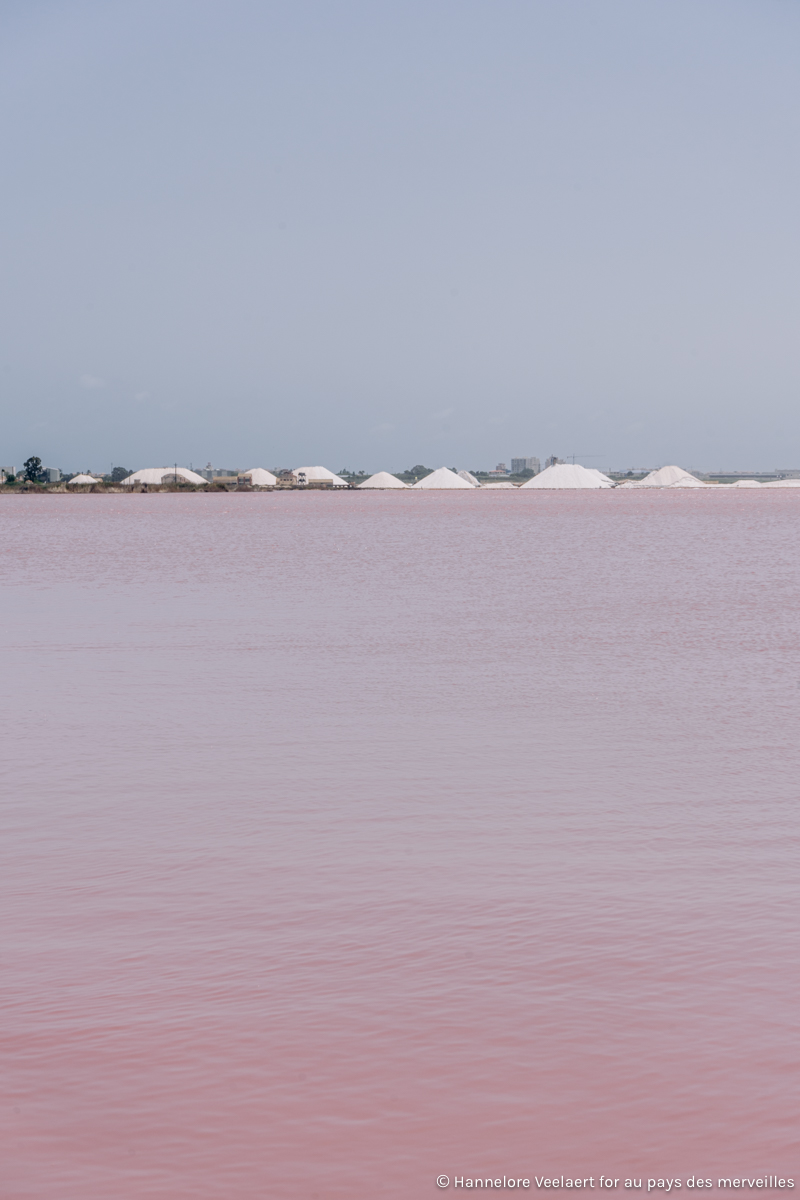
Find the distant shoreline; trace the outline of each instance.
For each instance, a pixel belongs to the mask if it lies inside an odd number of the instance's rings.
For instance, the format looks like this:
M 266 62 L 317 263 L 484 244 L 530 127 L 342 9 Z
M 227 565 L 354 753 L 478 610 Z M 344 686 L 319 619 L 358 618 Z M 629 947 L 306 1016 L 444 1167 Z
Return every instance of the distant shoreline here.
M 449 494 L 452 489 L 418 489 L 408 487 L 401 490 L 390 488 L 361 489 L 357 486 L 319 487 L 303 485 L 255 488 L 246 486 L 226 487 L 213 486 L 203 487 L 177 487 L 173 485 L 138 485 L 131 488 L 100 485 L 69 487 L 57 486 L 0 486 L 0 496 L 131 495 L 215 495 L 280 493 L 343 494 L 393 494 L 434 495 Z M 654 487 L 630 489 L 616 487 L 598 488 L 561 488 L 523 489 L 532 494 L 552 495 L 566 493 L 621 492 L 625 494 L 649 494 L 678 491 L 682 494 L 700 491 L 704 494 L 740 493 L 744 491 L 800 490 L 800 486 L 794 488 L 779 484 L 768 484 L 745 489 L 723 484 L 711 484 L 699 488 Z M 470 493 L 509 494 L 511 488 L 498 493 L 494 489 L 469 488 Z M 514 486 L 513 491 L 524 490 L 519 486 Z M 467 492 L 457 489 L 462 496 Z

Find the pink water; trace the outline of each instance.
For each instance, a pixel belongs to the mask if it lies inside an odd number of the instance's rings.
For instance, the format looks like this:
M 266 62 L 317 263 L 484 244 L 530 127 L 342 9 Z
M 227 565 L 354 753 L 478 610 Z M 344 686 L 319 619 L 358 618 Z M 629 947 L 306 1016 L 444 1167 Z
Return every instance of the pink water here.
M 624 1177 L 718 1175 L 798 1172 L 798 895 L 800 648 L 800 494 L 772 493 L 278 494 L 0 497 L 3 585 L 2 955 L 2 1200 L 413 1199 L 444 1194 L 435 1177 L 590 1174 Z

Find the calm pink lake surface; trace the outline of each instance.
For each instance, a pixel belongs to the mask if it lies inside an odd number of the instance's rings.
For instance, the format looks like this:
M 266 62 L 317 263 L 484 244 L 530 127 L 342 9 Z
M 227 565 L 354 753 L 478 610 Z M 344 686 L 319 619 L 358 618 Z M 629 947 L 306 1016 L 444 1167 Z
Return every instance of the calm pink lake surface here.
M 800 495 L 792 492 L 598 493 L 273 494 L 2 497 L 2 1000 L 2 1200 L 219 1200 L 445 1196 L 435 1178 L 602 1174 L 624 1179 L 768 1173 L 798 1178 L 798 962 L 800 626 Z

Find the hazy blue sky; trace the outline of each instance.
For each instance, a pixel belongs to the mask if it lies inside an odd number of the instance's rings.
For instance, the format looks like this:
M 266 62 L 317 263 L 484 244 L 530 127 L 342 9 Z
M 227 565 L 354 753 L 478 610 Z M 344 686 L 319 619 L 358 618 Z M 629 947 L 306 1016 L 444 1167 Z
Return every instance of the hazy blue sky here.
M 0 463 L 17 465 L 32 452 L 65 469 L 172 463 L 401 469 L 415 462 L 477 467 L 519 455 L 578 454 L 589 465 L 800 466 L 800 4 L 790 0 L 1 0 L 0 19 L 2 314 Z

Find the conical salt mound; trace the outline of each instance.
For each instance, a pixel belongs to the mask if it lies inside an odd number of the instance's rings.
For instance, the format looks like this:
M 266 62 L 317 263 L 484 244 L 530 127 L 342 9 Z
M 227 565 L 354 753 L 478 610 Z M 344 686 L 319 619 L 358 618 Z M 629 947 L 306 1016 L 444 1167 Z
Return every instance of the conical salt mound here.
M 329 470 L 321 466 L 312 466 L 310 467 L 296 468 L 291 472 L 297 480 L 302 474 L 306 482 L 321 482 L 330 481 L 332 486 L 348 487 L 347 481 Z
M 406 489 L 410 486 L 390 473 L 385 471 L 381 471 L 373 475 L 357 486 L 361 489 Z
M 250 479 L 251 485 L 255 487 L 272 486 L 277 485 L 277 479 L 275 475 L 263 468 L 254 468 L 244 473 L 244 477 Z
M 481 486 L 477 478 L 470 472 L 465 469 L 463 469 L 457 472 L 460 478 L 464 479 L 474 487 L 479 487 Z
M 187 468 L 174 467 L 147 468 L 136 471 L 121 481 L 121 486 L 133 486 L 137 484 L 160 485 L 164 482 L 171 483 L 178 479 L 196 486 L 204 486 L 208 483 L 205 478 Z
M 636 482 L 635 487 L 669 487 L 678 483 L 683 479 L 687 479 L 699 481 L 688 472 L 676 465 L 670 465 L 651 472 L 640 481 Z
M 413 489 L 428 490 L 440 490 L 453 489 L 474 490 L 473 485 L 448 468 L 443 467 L 436 470 L 413 485 Z
M 613 487 L 613 483 L 604 481 L 599 472 L 576 464 L 568 464 L 564 463 L 550 466 L 523 484 L 520 490 L 529 489 L 597 489 Z

